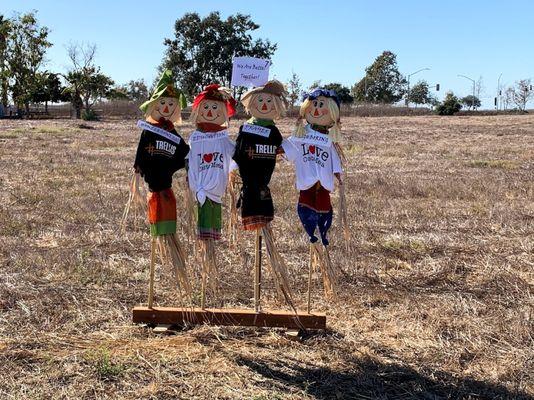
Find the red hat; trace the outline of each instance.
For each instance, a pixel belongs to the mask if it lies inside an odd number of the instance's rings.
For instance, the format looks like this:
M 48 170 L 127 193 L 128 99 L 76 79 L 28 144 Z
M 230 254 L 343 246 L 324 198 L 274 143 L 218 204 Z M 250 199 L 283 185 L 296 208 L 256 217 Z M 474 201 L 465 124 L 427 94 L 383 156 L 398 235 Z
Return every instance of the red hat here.
M 236 106 L 237 102 L 231 95 L 231 89 L 226 88 L 221 86 L 217 84 L 211 84 L 206 86 L 203 91 L 196 96 L 193 102 L 192 107 L 193 110 L 198 107 L 202 100 L 214 100 L 224 102 L 226 106 L 227 114 L 229 118 L 236 114 Z

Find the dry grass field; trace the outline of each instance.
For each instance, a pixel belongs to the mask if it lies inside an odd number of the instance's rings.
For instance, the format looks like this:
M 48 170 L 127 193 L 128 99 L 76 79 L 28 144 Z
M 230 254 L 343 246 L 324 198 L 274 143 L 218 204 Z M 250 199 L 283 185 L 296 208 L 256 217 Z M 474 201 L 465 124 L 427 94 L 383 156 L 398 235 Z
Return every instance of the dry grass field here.
M 327 313 L 329 330 L 294 342 L 281 330 L 200 326 L 162 335 L 131 323 L 131 307 L 146 302 L 148 281 L 149 237 L 141 216 L 130 219 L 124 236 L 119 231 L 138 134 L 134 120 L 85 123 L 74 121 L 0 121 L 0 399 L 518 399 L 534 399 L 534 116 L 504 116 L 349 118 L 344 119 L 348 204 L 352 239 L 346 254 L 337 220 L 331 232 L 332 252 L 335 264 L 343 271 L 339 299 L 333 303 L 322 300 L 320 281 L 316 280 L 314 306 Z M 280 161 L 271 186 L 278 213 L 273 225 L 280 250 L 289 267 L 300 308 L 305 305 L 308 246 L 295 211 L 296 194 L 293 171 L 286 162 Z M 218 246 L 222 290 L 218 299 L 209 298 L 208 305 L 252 306 L 253 235 L 245 234 L 237 247 L 224 240 Z M 177 295 L 167 271 L 157 269 L 156 300 L 159 305 L 176 305 Z M 264 305 L 282 308 L 266 271 Z M 178 198 L 182 198 L 184 174 L 179 172 L 174 182 Z M 190 268 L 198 271 L 188 239 L 181 234 L 190 254 Z M 292 121 L 282 121 L 280 130 L 289 133 Z M 186 124 L 181 131 L 188 133 L 192 127 Z M 182 216 L 179 230 L 186 229 Z

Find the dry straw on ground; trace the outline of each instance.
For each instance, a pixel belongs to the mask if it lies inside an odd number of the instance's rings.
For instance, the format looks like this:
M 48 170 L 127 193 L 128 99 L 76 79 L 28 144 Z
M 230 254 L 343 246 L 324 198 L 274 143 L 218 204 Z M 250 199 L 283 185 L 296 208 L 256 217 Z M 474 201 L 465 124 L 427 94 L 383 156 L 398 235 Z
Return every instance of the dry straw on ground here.
M 340 271 L 337 301 L 325 303 L 319 277 L 315 276 L 313 305 L 328 312 L 329 331 L 295 343 L 276 330 L 198 327 L 167 336 L 130 324 L 132 306 L 147 301 L 149 242 L 142 216 L 128 222 L 125 235 L 120 235 L 120 220 L 128 194 L 130 171 L 138 134 L 134 121 L 98 122 L 80 126 L 74 121 L 0 121 L 0 399 L 184 398 L 189 399 L 346 399 L 531 398 L 534 394 L 533 288 L 534 280 L 534 116 L 530 116 L 345 118 L 347 168 L 346 199 L 351 235 L 349 253 L 344 247 L 343 232 L 337 223 L 331 234 L 333 266 Z M 288 164 L 281 162 L 273 177 L 272 191 L 278 211 L 273 226 L 281 256 L 286 260 L 298 308 L 306 309 L 308 245 L 296 215 L 294 177 Z M 241 233 L 238 246 L 223 241 L 218 248 L 220 287 L 219 298 L 208 305 L 253 306 L 253 234 Z M 170 305 L 177 300 L 171 272 L 157 269 L 156 303 Z M 265 268 L 264 306 L 283 306 Z M 183 214 L 179 222 L 183 247 L 193 249 Z M 175 176 L 179 202 L 183 207 L 183 172 Z M 191 273 L 199 282 L 199 265 L 190 255 Z M 282 122 L 281 132 L 289 133 L 291 120 Z M 198 302 L 198 284 L 193 292 Z

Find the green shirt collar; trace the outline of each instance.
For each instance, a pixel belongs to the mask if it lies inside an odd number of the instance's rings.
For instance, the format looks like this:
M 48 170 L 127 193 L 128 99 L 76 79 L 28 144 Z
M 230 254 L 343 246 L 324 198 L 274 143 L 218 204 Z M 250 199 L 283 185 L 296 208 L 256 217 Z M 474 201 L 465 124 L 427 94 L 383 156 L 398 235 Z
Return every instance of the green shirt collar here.
M 329 130 L 330 127 L 320 125 L 312 124 L 311 125 L 311 129 L 312 129 L 319 132 L 326 134 L 328 134 Z
M 274 121 L 269 119 L 260 119 L 253 117 L 251 117 L 247 122 L 254 125 L 257 125 L 265 127 L 274 125 Z

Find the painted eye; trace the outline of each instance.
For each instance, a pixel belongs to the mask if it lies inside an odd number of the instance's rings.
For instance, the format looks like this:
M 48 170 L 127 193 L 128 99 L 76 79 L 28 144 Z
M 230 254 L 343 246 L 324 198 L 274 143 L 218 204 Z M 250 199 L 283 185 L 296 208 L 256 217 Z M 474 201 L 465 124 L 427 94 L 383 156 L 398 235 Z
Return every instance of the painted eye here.
M 268 99 L 267 102 L 270 103 L 272 102 L 272 99 Z
M 319 104 L 319 108 L 323 108 L 324 104 L 325 103 L 321 101 Z
M 258 98 L 258 102 L 261 103 L 263 102 L 263 98 Z
M 219 107 L 215 104 L 213 106 L 212 104 L 212 109 L 215 110 Z
M 206 110 L 210 107 L 209 106 L 208 104 L 204 104 L 203 108 Z
M 160 103 L 161 105 L 165 105 L 165 101 L 163 100 L 161 100 Z
M 174 103 L 169 103 L 169 105 L 168 103 L 169 107 L 173 107 L 174 105 Z
M 318 103 L 317 101 L 313 101 L 313 106 L 316 107 L 317 107 Z

